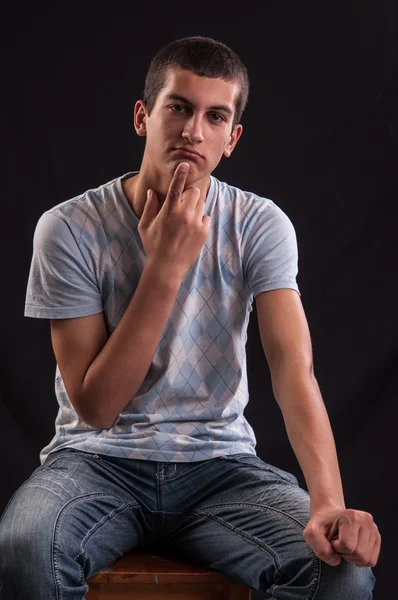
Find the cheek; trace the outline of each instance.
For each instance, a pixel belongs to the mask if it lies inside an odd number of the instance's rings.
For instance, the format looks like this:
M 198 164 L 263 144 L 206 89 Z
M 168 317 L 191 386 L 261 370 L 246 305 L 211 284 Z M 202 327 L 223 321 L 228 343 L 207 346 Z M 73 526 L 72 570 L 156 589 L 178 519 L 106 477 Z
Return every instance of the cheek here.
M 172 136 L 178 134 L 182 131 L 183 127 L 182 120 L 170 118 L 168 119 L 164 119 L 160 125 L 159 128 L 163 136 Z
M 152 140 L 152 146 L 156 149 L 161 152 L 165 146 L 169 146 L 173 144 L 173 142 L 177 140 L 181 137 L 182 131 L 180 126 L 174 122 L 170 121 L 165 121 L 159 124 L 157 128 L 153 131 Z
M 230 136 L 217 136 L 217 138 L 214 142 L 213 146 L 218 154 L 222 154 L 227 146 L 230 140 Z

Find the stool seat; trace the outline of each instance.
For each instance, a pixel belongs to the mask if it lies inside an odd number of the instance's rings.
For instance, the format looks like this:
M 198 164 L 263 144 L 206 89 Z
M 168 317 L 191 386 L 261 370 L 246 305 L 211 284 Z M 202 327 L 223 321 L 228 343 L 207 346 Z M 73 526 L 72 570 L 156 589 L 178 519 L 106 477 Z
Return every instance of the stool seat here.
M 92 577 L 88 579 L 89 591 L 86 595 L 86 600 L 132 600 L 136 599 L 145 600 L 154 600 L 166 598 L 177 600 L 251 600 L 251 589 L 240 584 L 232 582 L 219 573 L 162 553 L 135 550 L 128 553 L 111 565 Z

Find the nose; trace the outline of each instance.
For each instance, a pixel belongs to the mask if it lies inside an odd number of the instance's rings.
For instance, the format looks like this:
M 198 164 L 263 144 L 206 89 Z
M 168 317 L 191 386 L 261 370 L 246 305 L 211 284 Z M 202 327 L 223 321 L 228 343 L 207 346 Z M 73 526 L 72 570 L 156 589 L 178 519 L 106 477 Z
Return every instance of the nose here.
M 204 138 L 203 135 L 200 115 L 192 115 L 185 123 L 184 128 L 182 133 L 182 137 L 190 143 L 194 144 L 202 142 Z

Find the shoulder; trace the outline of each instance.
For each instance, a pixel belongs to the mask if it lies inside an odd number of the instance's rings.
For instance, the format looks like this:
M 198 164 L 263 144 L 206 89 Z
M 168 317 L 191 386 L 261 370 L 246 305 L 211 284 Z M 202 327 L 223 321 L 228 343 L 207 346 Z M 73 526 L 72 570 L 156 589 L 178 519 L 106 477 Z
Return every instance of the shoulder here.
M 245 225 L 249 230 L 255 225 L 267 223 L 272 226 L 278 223 L 282 226 L 292 227 L 292 223 L 287 213 L 274 201 L 270 198 L 257 193 L 253 191 L 243 189 L 223 181 L 215 179 L 218 190 L 219 201 L 224 208 L 228 206 L 237 218 L 244 221 Z
M 62 218 L 62 216 L 69 217 L 73 215 L 77 212 L 89 214 L 107 205 L 111 208 L 117 197 L 123 176 L 113 179 L 94 188 L 90 188 L 80 194 L 66 200 L 50 208 L 46 212 Z
M 120 192 L 123 175 L 105 183 L 95 188 L 88 189 L 82 193 L 53 206 L 45 211 L 40 217 L 37 223 L 35 234 L 36 238 L 38 234 L 46 236 L 60 235 L 64 232 L 72 233 L 75 236 L 79 236 L 83 230 L 90 232 L 95 235 L 97 228 L 106 222 L 110 215 L 114 213 L 116 209 L 121 210 L 120 206 L 121 196 Z

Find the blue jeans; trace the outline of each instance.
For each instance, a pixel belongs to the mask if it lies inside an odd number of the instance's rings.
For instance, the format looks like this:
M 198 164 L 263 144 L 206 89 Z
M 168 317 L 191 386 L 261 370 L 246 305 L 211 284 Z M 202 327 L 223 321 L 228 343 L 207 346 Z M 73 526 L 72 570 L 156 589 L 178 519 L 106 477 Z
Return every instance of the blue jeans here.
M 38 467 L 16 492 L 8 504 L 0 523 L 0 600 L 82 600 L 88 589 L 86 580 L 131 549 L 152 547 L 219 572 L 230 579 L 265 593 L 263 597 L 284 600 L 371 600 L 375 577 L 370 568 L 359 568 L 344 561 L 336 568 L 319 560 L 305 543 L 302 532 L 309 517 L 309 494 L 300 488 L 294 476 L 262 461 L 259 457 L 245 453 L 187 463 L 179 463 L 115 458 L 67 449 L 50 454 L 44 464 Z

